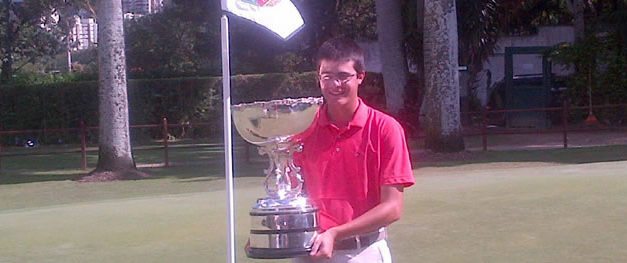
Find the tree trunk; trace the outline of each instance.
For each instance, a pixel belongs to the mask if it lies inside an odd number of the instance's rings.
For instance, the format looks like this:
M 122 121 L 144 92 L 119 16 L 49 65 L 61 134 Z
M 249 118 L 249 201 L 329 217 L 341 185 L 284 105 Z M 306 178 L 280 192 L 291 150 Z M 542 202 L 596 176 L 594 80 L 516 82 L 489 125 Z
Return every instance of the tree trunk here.
M 420 123 L 420 116 L 422 116 L 424 112 L 425 84 L 424 58 L 424 51 L 417 53 L 416 61 L 417 61 L 416 65 L 417 85 L 418 83 L 417 91 L 417 95 L 416 99 L 419 104 L 419 116 L 418 123 Z M 421 34 L 420 38 L 416 44 L 423 50 L 424 50 L 424 0 L 417 0 L 416 13 L 417 19 L 416 24 L 417 28 L 417 32 Z
M 102 0 L 97 2 L 98 18 L 98 36 L 99 92 L 99 156 L 97 168 L 80 181 L 105 181 L 127 179 L 137 179 L 148 176 L 136 169 L 131 150 L 128 114 L 127 83 L 124 44 L 123 21 L 121 0 Z
M 13 52 L 14 33 L 13 22 L 11 18 L 11 0 L 5 0 L 3 1 L 5 12 L 4 16 L 6 29 L 4 29 L 5 33 L 3 44 L 3 54 L 1 72 L 0 79 L 0 83 L 5 82 L 11 80 L 12 76 Z
M 425 0 L 424 8 L 425 12 L 424 21 L 425 105 L 425 114 L 426 148 L 438 152 L 454 152 L 464 150 L 464 145 L 460 121 L 460 107 L 458 61 L 458 44 L 457 21 L 455 0 Z
M 568 11 L 573 15 L 574 21 L 574 28 L 575 40 L 578 42 L 582 40 L 585 36 L 585 4 L 583 0 L 565 0 L 567 7 Z
M 376 0 L 377 31 L 380 54 L 382 61 L 382 72 L 383 76 L 386 100 L 386 105 L 389 112 L 397 116 L 404 106 L 405 92 L 405 88 L 407 84 L 408 74 L 407 62 L 404 51 L 403 44 L 403 28 L 401 10 L 401 0 Z

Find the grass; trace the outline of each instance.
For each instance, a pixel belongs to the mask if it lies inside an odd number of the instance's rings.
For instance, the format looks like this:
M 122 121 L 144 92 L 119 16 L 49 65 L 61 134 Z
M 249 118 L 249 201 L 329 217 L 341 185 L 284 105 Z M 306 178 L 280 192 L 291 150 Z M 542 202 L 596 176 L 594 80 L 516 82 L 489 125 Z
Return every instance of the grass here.
M 627 160 L 627 145 L 614 145 L 616 146 L 585 147 L 562 149 L 517 150 L 501 151 L 487 151 L 467 152 L 460 154 L 454 154 L 440 158 L 428 155 L 415 154 L 414 159 L 417 166 L 424 167 L 438 167 L 457 166 L 467 164 L 476 164 L 489 163 L 498 165 L 500 163 L 504 164 L 508 166 L 525 165 L 532 163 L 557 164 L 578 164 L 600 162 L 620 161 Z
M 624 216 L 627 212 L 627 145 L 574 149 L 484 152 L 436 157 L 417 154 L 417 184 L 406 191 L 405 217 L 390 228 L 390 242 L 396 262 L 490 262 L 627 262 L 627 220 Z M 154 179 L 90 184 L 66 180 L 85 171 L 62 168 L 79 161 L 73 154 L 3 157 L 0 187 L 0 262 L 223 262 L 225 258 L 226 215 L 223 171 L 219 150 L 208 148 L 181 148 L 170 153 L 174 161 L 199 162 L 200 165 L 144 169 L 154 175 Z M 248 164 L 237 158 L 237 176 L 235 184 L 237 252 L 238 262 L 253 262 L 244 256 L 241 248 L 246 238 L 249 225 L 248 210 L 256 198 L 263 196 L 260 173 L 266 167 L 262 158 Z M 152 150 L 135 152 L 142 162 L 159 162 L 160 152 Z
M 91 149 L 87 155 L 88 170 L 80 170 L 81 156 L 76 147 L 67 147 L 51 146 L 53 147 L 22 148 L 3 149 L 6 155 L 1 158 L 0 184 L 14 184 L 34 182 L 70 180 L 80 175 L 88 172 L 96 166 L 98 157 L 97 150 Z M 207 143 L 191 145 L 184 144 L 172 145 L 169 149 L 169 158 L 172 165 L 178 165 L 175 171 L 162 168 L 145 170 L 158 177 L 190 178 L 211 175 L 223 174 L 223 150 L 221 146 L 214 144 Z M 157 146 L 149 147 L 136 147 L 134 151 L 134 157 L 139 167 L 159 167 L 164 165 L 164 151 Z M 245 161 L 243 147 L 236 147 L 237 169 L 243 166 Z M 198 173 L 199 166 L 203 169 L 204 173 Z M 254 157 L 257 161 L 262 158 Z M 252 151 L 251 155 L 256 153 Z
M 414 262 L 414 258 L 420 258 L 422 262 L 626 262 L 627 250 L 623 245 L 627 240 L 627 220 L 624 216 L 627 212 L 627 172 L 624 168 L 627 161 L 568 165 L 551 165 L 508 168 L 502 167 L 489 169 L 425 170 L 416 187 L 407 192 L 405 218 L 393 227 L 391 242 L 399 262 Z

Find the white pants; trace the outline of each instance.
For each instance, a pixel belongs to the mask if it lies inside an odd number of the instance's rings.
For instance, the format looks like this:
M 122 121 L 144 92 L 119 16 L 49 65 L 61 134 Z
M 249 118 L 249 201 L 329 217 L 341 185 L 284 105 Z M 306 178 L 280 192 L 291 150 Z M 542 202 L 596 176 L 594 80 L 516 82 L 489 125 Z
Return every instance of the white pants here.
M 392 263 L 389 247 L 385 239 L 383 239 L 374 243 L 367 247 L 351 250 L 334 250 L 331 259 L 315 260 L 309 257 L 302 257 L 294 258 L 292 262 L 295 263 L 362 263 Z

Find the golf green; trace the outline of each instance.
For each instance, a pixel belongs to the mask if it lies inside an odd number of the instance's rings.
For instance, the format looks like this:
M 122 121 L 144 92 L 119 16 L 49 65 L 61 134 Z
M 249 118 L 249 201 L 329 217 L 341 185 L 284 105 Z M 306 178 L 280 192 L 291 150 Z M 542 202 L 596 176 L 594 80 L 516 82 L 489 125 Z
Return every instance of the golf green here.
M 390 228 L 390 242 L 395 262 L 627 262 L 627 254 L 627 160 L 584 164 L 530 163 L 492 163 L 470 164 L 445 167 L 428 167 L 415 170 L 417 181 L 415 186 L 406 190 L 404 216 Z M 160 178 L 149 180 L 116 182 L 97 184 L 83 184 L 70 181 L 54 181 L 0 186 L 0 262 L 225 262 L 226 226 L 224 180 Z M 248 210 L 256 198 L 263 195 L 260 177 L 237 178 L 235 191 L 238 262 L 253 262 L 243 255 L 242 247 L 249 227 Z

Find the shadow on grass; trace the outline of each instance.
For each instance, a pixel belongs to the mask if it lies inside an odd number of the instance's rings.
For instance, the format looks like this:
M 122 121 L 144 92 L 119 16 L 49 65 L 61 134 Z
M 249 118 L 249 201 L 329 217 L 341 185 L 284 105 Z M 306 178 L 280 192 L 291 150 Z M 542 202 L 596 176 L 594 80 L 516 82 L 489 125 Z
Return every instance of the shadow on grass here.
M 2 170 L 0 173 L 0 184 L 16 184 L 37 182 L 60 181 L 71 180 L 75 178 L 85 172 L 61 171 L 54 171 L 46 172 L 42 171 L 24 170 Z
M 162 167 L 163 163 L 157 163 L 149 165 L 154 167 L 145 168 L 146 163 L 139 163 L 140 170 L 153 176 L 141 180 L 150 180 L 168 178 L 180 179 L 180 182 L 193 182 L 210 181 L 224 178 L 225 174 L 224 169 L 224 163 L 220 155 L 208 160 L 192 161 L 175 163 L 169 167 Z M 38 182 L 60 181 L 73 180 L 87 173 L 92 170 L 83 170 L 79 169 L 63 168 L 62 164 L 50 162 L 39 163 L 38 165 L 32 165 L 30 169 L 25 168 L 17 169 L 18 164 L 14 161 L 10 167 L 0 170 L 0 185 L 29 183 Z M 253 161 L 255 162 L 243 162 L 235 164 L 233 170 L 234 176 L 239 177 L 258 177 L 264 174 L 263 170 L 267 168 L 267 162 Z M 40 159 L 42 156 L 18 156 L 11 159 Z M 28 166 L 26 160 L 15 160 L 22 163 L 20 166 Z M 90 163 L 90 167 L 95 167 L 96 161 Z
M 97 164 L 98 157 L 95 151 L 88 152 L 87 157 L 88 170 L 81 170 L 81 154 L 73 148 L 64 147 L 60 151 L 59 146 L 44 146 L 30 149 L 17 148 L 5 149 L 1 159 L 0 184 L 16 184 L 38 182 L 59 181 L 72 180 L 91 171 Z M 170 148 L 168 154 L 171 164 L 168 168 L 162 167 L 164 163 L 164 151 L 160 148 L 146 148 L 136 147 L 133 152 L 134 158 L 141 170 L 154 176 L 146 179 L 176 178 L 190 182 L 192 178 L 197 181 L 209 181 L 224 178 L 224 160 L 222 147 L 214 144 L 199 144 L 195 145 L 177 145 Z M 267 165 L 267 161 L 263 162 L 246 162 L 242 151 L 236 153 L 234 172 L 235 176 L 242 177 L 261 176 Z
M 466 152 L 445 154 L 441 154 L 421 152 L 413 154 L 414 167 L 449 167 L 468 164 L 518 162 L 538 162 L 568 164 L 577 164 L 601 162 L 622 161 L 627 160 L 627 145 L 621 145 L 619 146 L 605 146 L 578 148 L 558 149 L 517 150 L 499 151 L 488 151 Z
M 627 160 L 627 145 L 609 146 L 561 149 L 492 151 L 483 152 L 481 151 L 444 154 L 427 153 L 422 151 L 413 152 L 414 167 L 449 167 L 469 164 L 517 162 L 537 162 L 571 164 L 617 161 Z M 224 169 L 223 154 L 213 146 L 208 147 L 183 147 L 172 149 L 169 154 L 173 167 L 158 167 L 163 164 L 163 151 L 157 150 L 142 150 L 134 152 L 137 164 L 155 164 L 148 168 L 140 169 L 154 176 L 145 180 L 168 178 L 179 179 L 181 183 L 209 181 L 224 178 Z M 2 170 L 0 170 L 0 184 L 15 184 L 39 182 L 72 180 L 90 171 L 80 169 L 80 154 L 76 153 L 3 156 L 2 161 Z M 251 154 L 252 161 L 246 162 L 245 156 L 240 152 L 236 152 L 234 163 L 234 176 L 239 177 L 259 177 L 264 176 L 264 169 L 268 169 L 268 163 L 265 156 L 257 156 L 255 152 Z M 88 167 L 95 167 L 97 162 L 97 153 L 90 153 L 88 157 Z

